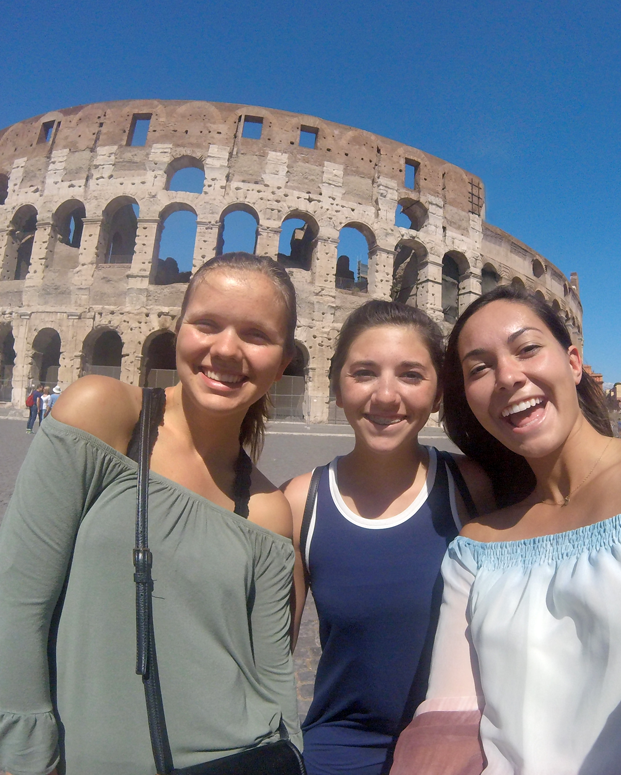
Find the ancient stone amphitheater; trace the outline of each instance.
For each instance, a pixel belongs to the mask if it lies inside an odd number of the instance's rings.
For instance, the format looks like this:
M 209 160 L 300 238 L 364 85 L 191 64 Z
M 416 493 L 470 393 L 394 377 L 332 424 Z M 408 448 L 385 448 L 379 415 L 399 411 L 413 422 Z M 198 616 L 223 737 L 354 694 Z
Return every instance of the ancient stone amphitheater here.
M 395 298 L 423 308 L 447 329 L 475 296 L 499 283 L 519 283 L 538 292 L 562 312 L 578 345 L 582 340 L 582 315 L 577 276 L 567 279 L 554 265 L 516 238 L 485 222 L 485 192 L 480 178 L 420 150 L 380 136 L 310 116 L 251 106 L 190 101 L 137 100 L 86 105 L 52 112 L 0 130 L 0 399 L 6 408 L 22 409 L 29 384 L 36 382 L 65 386 L 85 373 L 107 374 L 135 384 L 166 385 L 174 382 L 174 324 L 190 272 L 227 247 L 242 218 L 252 225 L 241 248 L 277 257 L 289 270 L 299 295 L 298 354 L 274 393 L 275 415 L 320 422 L 337 417 L 329 389 L 328 368 L 334 337 L 347 313 L 368 298 Z M 190 218 L 194 248 L 186 267 L 173 255 L 159 255 L 164 227 L 182 210 Z M 195 177 L 191 186 L 184 183 L 189 169 Z

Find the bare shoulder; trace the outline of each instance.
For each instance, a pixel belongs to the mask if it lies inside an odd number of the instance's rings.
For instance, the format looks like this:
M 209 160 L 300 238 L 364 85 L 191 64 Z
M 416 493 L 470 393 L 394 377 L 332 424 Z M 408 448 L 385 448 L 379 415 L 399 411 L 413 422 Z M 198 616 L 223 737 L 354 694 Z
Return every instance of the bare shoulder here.
M 291 509 L 287 500 L 281 491 L 272 484 L 257 468 L 253 468 L 252 478 L 251 497 L 249 503 L 249 519 L 253 522 L 285 537 L 292 539 L 293 533 Z
M 290 505 L 296 530 L 300 530 L 304 510 L 312 476 L 312 471 L 293 478 L 282 485 L 281 488 Z
M 452 454 L 467 485 L 478 512 L 483 515 L 488 514 L 496 509 L 496 505 L 491 482 L 488 476 L 479 464 L 467 457 L 461 454 Z
M 134 426 L 138 419 L 141 406 L 141 389 L 108 377 L 92 375 L 79 379 L 63 392 L 52 409 L 52 416 L 59 421 L 80 429 L 95 436 L 119 451 L 125 452 Z
M 527 500 L 509 507 L 494 511 L 471 521 L 464 525 L 460 535 L 478 541 L 486 543 L 490 542 L 512 540 L 511 531 L 522 519 L 530 507 L 529 498 Z

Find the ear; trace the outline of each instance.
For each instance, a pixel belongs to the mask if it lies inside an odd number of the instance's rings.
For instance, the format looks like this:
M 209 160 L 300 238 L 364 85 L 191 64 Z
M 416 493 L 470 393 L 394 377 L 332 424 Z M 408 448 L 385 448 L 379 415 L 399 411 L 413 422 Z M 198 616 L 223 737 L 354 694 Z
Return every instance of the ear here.
M 571 345 L 568 349 L 569 364 L 573 374 L 575 384 L 578 385 L 582 377 L 583 367 L 582 358 L 578 349 L 575 345 Z
M 442 389 L 438 388 L 432 407 L 431 413 L 435 413 L 439 410 L 442 400 L 443 396 Z
M 287 367 L 290 363 L 292 359 L 292 356 L 284 356 L 278 369 L 276 376 L 274 380 L 275 382 L 279 381 L 282 377 Z

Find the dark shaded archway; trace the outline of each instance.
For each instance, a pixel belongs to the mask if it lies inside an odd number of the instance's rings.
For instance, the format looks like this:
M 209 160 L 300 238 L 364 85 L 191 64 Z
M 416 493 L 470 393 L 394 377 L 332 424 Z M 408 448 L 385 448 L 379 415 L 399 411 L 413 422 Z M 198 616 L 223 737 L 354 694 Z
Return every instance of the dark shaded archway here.
M 176 356 L 175 347 L 176 337 L 172 331 L 161 331 L 148 337 L 143 348 L 143 367 L 141 373 L 141 385 L 149 387 L 168 387 L 178 383 L 178 378 L 176 368 Z
M 31 379 L 35 382 L 52 387 L 56 385 L 58 381 L 58 372 L 60 364 L 61 344 L 61 339 L 59 333 L 55 330 L 51 328 L 44 328 L 37 333 L 32 345 L 32 358 Z

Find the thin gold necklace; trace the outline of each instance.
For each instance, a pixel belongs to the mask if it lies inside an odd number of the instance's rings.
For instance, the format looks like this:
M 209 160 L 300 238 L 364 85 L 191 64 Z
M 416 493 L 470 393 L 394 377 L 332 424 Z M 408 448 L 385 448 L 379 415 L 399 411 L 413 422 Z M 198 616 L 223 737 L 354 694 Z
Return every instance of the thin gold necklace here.
M 611 437 L 592 468 L 589 472 L 579 484 L 565 496 L 563 502 L 559 503 L 555 501 L 548 501 L 541 499 L 537 502 L 547 505 L 552 505 L 562 507 L 564 507 L 568 505 L 572 496 L 584 485 L 594 472 L 601 461 L 608 448 L 615 437 Z

